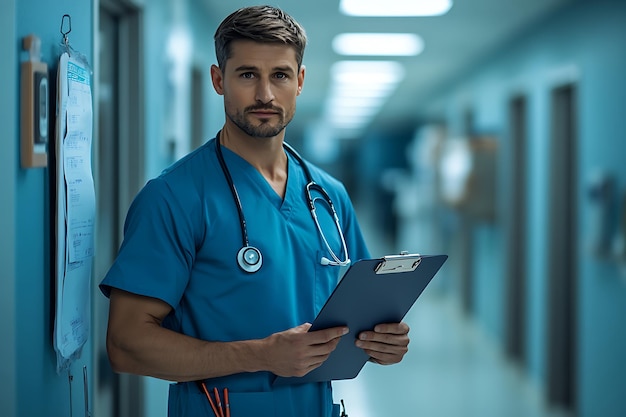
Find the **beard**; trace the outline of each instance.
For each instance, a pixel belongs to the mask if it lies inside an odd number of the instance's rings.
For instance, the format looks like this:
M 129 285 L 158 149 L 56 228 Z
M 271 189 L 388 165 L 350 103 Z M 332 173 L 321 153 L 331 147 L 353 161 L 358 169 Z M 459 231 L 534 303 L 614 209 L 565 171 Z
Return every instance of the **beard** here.
M 241 111 L 230 112 L 226 109 L 226 116 L 239 128 L 248 135 L 252 137 L 263 138 L 269 138 L 274 137 L 281 133 L 291 121 L 294 115 L 294 112 L 286 114 L 279 108 L 269 105 L 260 105 L 247 107 L 241 113 Z M 279 120 L 275 123 L 269 120 L 261 120 L 260 124 L 256 125 L 245 116 L 249 112 L 258 110 L 269 110 L 277 112 L 273 117 L 277 116 Z

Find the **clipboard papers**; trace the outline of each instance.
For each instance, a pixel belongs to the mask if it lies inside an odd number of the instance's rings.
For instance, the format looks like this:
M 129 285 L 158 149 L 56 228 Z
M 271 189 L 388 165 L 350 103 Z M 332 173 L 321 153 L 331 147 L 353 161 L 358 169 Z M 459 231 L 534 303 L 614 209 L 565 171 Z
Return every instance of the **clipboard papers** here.
M 322 365 L 302 377 L 277 377 L 273 384 L 278 385 L 348 379 L 356 377 L 370 357 L 363 350 L 355 346 L 355 340 L 360 332 L 373 329 L 376 324 L 400 322 L 447 259 L 448 255 L 430 255 L 405 254 L 388 256 L 378 259 L 361 260 L 351 265 L 325 304 L 312 324 L 311 331 L 332 327 L 347 325 L 350 330 L 348 334 L 342 337 L 336 348 Z

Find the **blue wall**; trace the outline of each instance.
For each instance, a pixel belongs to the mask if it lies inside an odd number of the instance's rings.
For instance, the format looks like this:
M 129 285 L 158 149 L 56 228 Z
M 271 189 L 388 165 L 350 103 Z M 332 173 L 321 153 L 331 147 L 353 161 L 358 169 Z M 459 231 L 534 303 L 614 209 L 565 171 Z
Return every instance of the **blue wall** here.
M 3 126 L 3 133 L 0 137 L 3 152 L 0 152 L 0 179 L 0 195 L 4 196 L 0 204 L 0 266 L 0 283 L 3 289 L 0 293 L 0 324 L 0 334 L 4 335 L 3 341 L 0 345 L 0 355 L 3 359 L 0 363 L 0 380 L 5 381 L 15 381 L 17 372 L 15 335 L 16 331 L 15 268 L 16 263 L 14 243 L 16 234 L 15 217 L 15 200 L 16 184 L 15 184 L 17 137 L 15 98 L 16 90 L 15 84 L 17 60 L 17 46 L 15 40 L 15 0 L 6 0 L 3 4 L 3 13 L 0 13 L 0 49 L 5 55 L 3 65 L 0 65 L 0 126 Z M 12 383 L 3 383 L 3 388 L 0 392 L 0 402 L 4 413 L 9 416 L 15 415 L 16 407 L 16 386 Z
M 547 269 L 549 156 L 550 120 L 550 91 L 556 86 L 572 81 L 578 84 L 579 132 L 577 178 L 578 184 L 579 256 L 572 260 L 578 266 L 578 402 L 581 416 L 626 416 L 626 405 L 623 400 L 626 384 L 626 335 L 620 322 L 626 315 L 626 278 L 616 262 L 595 257 L 589 249 L 593 207 L 587 196 L 590 177 L 600 170 L 615 175 L 622 199 L 626 191 L 626 166 L 623 162 L 626 153 L 625 126 L 623 113 L 626 103 L 626 58 L 624 43 L 626 36 L 626 3 L 622 1 L 579 2 L 574 3 L 530 30 L 482 63 L 436 100 L 444 106 L 432 110 L 433 114 L 444 113 L 453 130 L 468 105 L 474 110 L 476 131 L 497 132 L 502 140 L 507 140 L 508 102 L 515 93 L 527 96 L 529 109 L 528 204 L 526 208 L 528 221 L 527 331 L 528 373 L 540 388 L 545 385 L 546 371 Z M 474 232 L 475 268 L 474 302 L 477 319 L 494 337 L 503 342 L 504 330 L 504 265 L 498 261 L 506 256 L 501 226 L 480 226 Z M 502 199 L 511 193 L 501 184 L 499 190 Z
M 2 153 L 1 173 L 3 180 L 0 219 L 2 255 L 2 331 L 3 336 L 1 364 L 3 385 L 2 414 L 10 416 L 70 415 L 70 386 L 68 373 L 56 374 L 56 356 L 52 343 L 53 310 L 54 304 L 50 267 L 50 232 L 48 184 L 49 169 L 21 169 L 19 159 L 19 70 L 19 63 L 24 57 L 21 46 L 22 38 L 33 33 L 41 38 L 42 60 L 54 69 L 59 50 L 61 18 L 65 13 L 72 16 L 71 45 L 92 60 L 93 23 L 91 2 L 78 2 L 67 0 L 48 2 L 33 0 L 4 0 L 2 7 L 2 51 L 5 55 L 0 75 L 2 82 L 2 110 L 0 114 Z M 77 414 L 84 409 L 83 386 L 83 365 L 91 369 L 91 347 L 88 342 L 81 357 L 70 369 L 74 377 L 72 384 L 72 410 Z M 5 49 L 5 41 L 12 42 Z

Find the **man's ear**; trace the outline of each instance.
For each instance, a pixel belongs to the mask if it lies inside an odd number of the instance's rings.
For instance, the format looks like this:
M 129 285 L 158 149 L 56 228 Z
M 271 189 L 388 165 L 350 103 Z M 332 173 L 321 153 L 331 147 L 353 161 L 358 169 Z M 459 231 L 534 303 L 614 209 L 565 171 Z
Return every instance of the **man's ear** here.
M 217 65 L 213 64 L 210 69 L 211 78 L 213 86 L 218 95 L 223 95 L 223 75 L 222 71 Z
M 301 65 L 298 75 L 298 86 L 297 95 L 300 95 L 302 91 L 304 83 L 305 73 L 305 66 L 303 65 Z

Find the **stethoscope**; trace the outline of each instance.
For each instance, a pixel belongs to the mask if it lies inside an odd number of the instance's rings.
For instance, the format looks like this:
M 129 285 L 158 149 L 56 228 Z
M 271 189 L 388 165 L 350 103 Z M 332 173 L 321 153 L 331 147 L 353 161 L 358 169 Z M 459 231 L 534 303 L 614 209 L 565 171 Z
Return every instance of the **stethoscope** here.
M 284 149 L 288 152 L 298 161 L 304 172 L 308 182 L 305 188 L 305 191 L 309 209 L 319 233 L 332 259 L 323 256 L 320 261 L 321 265 L 341 266 L 345 266 L 350 263 L 345 240 L 333 202 L 325 189 L 313 180 L 310 171 L 301 157 L 289 144 L 283 143 Z M 218 133 L 215 141 L 217 158 L 219 162 L 236 204 L 241 227 L 243 247 L 237 252 L 237 263 L 242 270 L 249 273 L 253 273 L 259 270 L 262 266 L 263 258 L 260 250 L 249 244 L 246 222 L 243 212 L 242 204 L 228 168 L 225 162 L 222 152 L 220 142 L 220 134 Z M 346 255 L 343 261 L 334 253 L 323 232 L 317 217 L 315 203 L 316 200 L 325 200 L 331 211 L 341 241 L 343 253 Z M 314 191 L 322 197 L 313 197 L 312 193 Z

